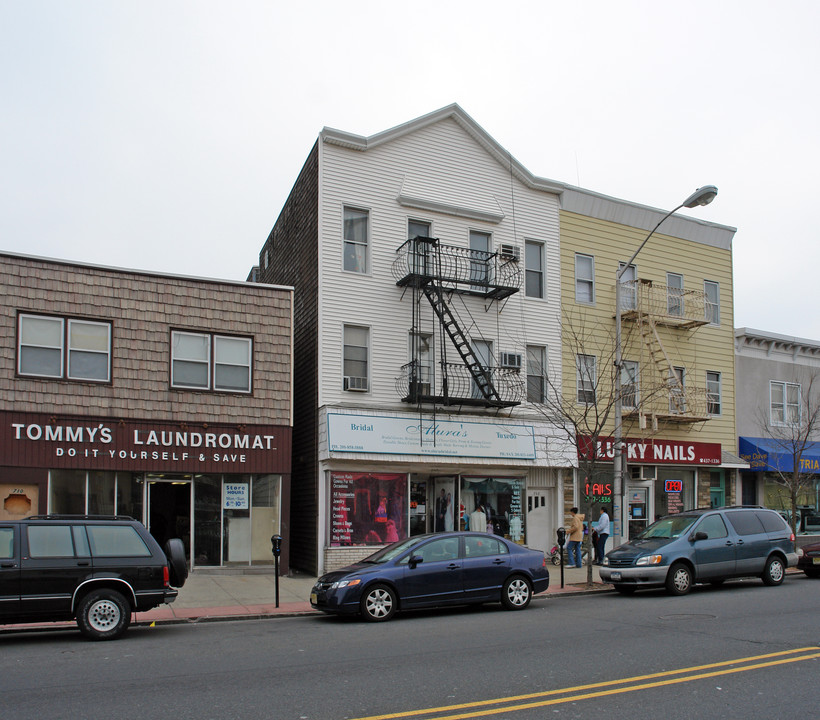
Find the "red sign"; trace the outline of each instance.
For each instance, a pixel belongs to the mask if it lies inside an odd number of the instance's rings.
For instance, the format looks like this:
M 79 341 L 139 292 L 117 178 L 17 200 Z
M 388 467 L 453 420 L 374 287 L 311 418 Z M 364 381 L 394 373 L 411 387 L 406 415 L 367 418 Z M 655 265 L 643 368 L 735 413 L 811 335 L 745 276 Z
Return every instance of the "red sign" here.
M 291 428 L 287 426 L 219 424 L 129 420 L 93 417 L 65 417 L 45 414 L 0 412 L 0 456 L 3 465 L 64 469 L 221 473 L 290 473 L 291 443 Z
M 721 444 L 656 438 L 642 439 L 624 438 L 623 454 L 628 464 L 673 465 L 677 464 L 694 465 L 721 465 Z M 615 455 L 613 438 L 601 436 L 595 444 L 590 436 L 578 436 L 578 456 L 582 459 L 592 456 L 605 462 L 613 461 Z

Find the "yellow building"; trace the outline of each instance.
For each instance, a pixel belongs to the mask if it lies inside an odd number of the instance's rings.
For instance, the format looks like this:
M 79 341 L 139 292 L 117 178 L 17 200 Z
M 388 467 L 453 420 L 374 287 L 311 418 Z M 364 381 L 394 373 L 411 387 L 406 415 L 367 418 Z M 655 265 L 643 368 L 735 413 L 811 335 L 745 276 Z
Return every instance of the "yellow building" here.
M 736 439 L 735 425 L 732 254 L 733 228 L 697 220 L 695 209 L 666 218 L 628 268 L 626 264 L 666 212 L 568 187 L 561 197 L 562 415 L 574 421 L 583 451 L 585 437 L 597 455 L 591 478 L 589 463 L 580 462 L 570 502 L 584 508 L 597 520 L 599 507 L 621 506 L 612 534 L 633 536 L 656 517 L 689 508 L 735 503 L 738 468 L 746 464 L 726 451 L 734 450 Z M 615 281 L 621 268 L 622 350 L 621 370 L 623 421 L 624 501 L 612 496 L 616 340 Z

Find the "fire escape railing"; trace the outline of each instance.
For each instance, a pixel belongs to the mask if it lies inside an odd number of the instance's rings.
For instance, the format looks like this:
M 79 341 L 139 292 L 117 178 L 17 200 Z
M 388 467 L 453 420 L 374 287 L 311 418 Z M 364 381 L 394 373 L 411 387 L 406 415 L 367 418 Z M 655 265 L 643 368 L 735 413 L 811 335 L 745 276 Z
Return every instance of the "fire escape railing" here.
M 476 382 L 468 368 L 458 363 L 438 363 L 435 371 L 421 365 L 416 361 L 412 361 L 402 366 L 400 375 L 395 382 L 396 394 L 405 402 L 414 404 L 429 403 L 450 406 L 509 407 L 520 404 L 526 390 L 524 378 L 520 371 L 507 368 L 493 367 L 485 368 L 487 378 L 494 390 L 493 400 L 488 399 Z

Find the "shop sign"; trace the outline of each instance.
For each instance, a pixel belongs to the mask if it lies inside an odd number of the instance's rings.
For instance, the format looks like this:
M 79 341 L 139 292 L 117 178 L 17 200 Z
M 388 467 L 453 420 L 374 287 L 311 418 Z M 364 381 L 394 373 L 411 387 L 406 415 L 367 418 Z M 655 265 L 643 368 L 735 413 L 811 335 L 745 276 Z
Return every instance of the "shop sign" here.
M 196 423 L 122 420 L 106 418 L 63 417 L 45 414 L 0 412 L 0 450 L 4 464 L 11 466 L 94 470 L 280 473 L 290 471 L 291 430 L 288 426 L 206 424 Z
M 328 413 L 328 443 L 330 452 L 340 452 L 494 458 L 517 460 L 536 458 L 534 427 L 508 423 L 482 423 L 439 420 L 420 421 L 416 418 L 342 414 L 338 413 Z
M 584 485 L 584 497 L 586 502 L 594 504 L 603 504 L 612 503 L 613 490 L 612 489 L 612 483 L 596 482 L 594 483 L 586 481 Z
M 628 464 L 682 465 L 720 465 L 722 461 L 720 444 L 655 438 L 643 439 L 624 438 L 624 455 Z M 582 459 L 592 456 L 606 462 L 614 460 L 614 440 L 610 437 L 600 437 L 595 444 L 590 436 L 578 436 L 578 456 Z

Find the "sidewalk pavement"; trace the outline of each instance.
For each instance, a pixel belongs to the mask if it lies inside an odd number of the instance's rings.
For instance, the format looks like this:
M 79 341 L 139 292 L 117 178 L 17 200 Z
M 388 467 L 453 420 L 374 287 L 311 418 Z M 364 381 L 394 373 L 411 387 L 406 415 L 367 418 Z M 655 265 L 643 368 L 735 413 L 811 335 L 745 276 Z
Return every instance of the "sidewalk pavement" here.
M 309 600 L 310 591 L 316 580 L 315 576 L 293 572 L 290 576 L 280 576 L 279 581 L 279 608 L 275 601 L 275 576 L 272 570 L 261 572 L 255 567 L 244 572 L 231 568 L 196 569 L 189 576 L 177 599 L 171 605 L 165 605 L 148 612 L 136 614 L 134 621 L 139 624 L 173 622 L 198 622 L 233 619 L 314 614 L 318 612 L 311 608 Z M 550 586 L 546 592 L 535 596 L 536 600 L 557 594 L 581 593 L 611 590 L 612 586 L 601 582 L 597 567 L 593 567 L 593 586 L 587 587 L 587 568 L 564 568 L 564 585 L 561 587 L 561 567 L 550 566 Z
M 279 576 L 279 605 L 276 604 L 276 580 L 272 566 L 242 568 L 199 568 L 191 572 L 175 601 L 147 612 L 133 613 L 132 624 L 139 625 L 253 619 L 321 614 L 311 608 L 309 600 L 310 592 L 317 577 L 293 572 L 290 576 Z M 593 567 L 593 586 L 587 586 L 587 568 L 564 568 L 563 587 L 560 567 L 550 566 L 550 586 L 547 591 L 535 596 L 535 601 L 559 594 L 573 594 L 612 590 L 612 586 L 601 582 L 597 567 Z M 0 626 L 0 633 L 39 630 L 44 628 L 77 627 L 72 621 Z

